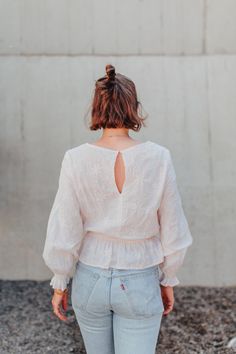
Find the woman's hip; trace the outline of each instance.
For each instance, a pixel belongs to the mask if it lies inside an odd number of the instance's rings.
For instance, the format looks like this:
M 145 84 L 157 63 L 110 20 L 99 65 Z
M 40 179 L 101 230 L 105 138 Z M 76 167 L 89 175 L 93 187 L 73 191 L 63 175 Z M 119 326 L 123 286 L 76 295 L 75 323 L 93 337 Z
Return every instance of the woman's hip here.
M 72 306 L 79 311 L 101 312 L 111 310 L 121 315 L 131 318 L 141 318 L 150 317 L 162 312 L 164 309 L 162 301 L 159 280 L 159 272 L 158 265 L 154 265 L 143 269 L 116 269 L 112 268 L 106 269 L 85 264 L 80 261 L 77 264 L 72 283 Z

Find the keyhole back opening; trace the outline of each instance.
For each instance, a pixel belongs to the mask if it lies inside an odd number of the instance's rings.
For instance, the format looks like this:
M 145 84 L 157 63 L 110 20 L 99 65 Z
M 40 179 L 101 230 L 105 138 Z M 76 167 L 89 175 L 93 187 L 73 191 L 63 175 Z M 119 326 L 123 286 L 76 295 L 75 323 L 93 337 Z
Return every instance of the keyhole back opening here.
M 115 187 L 117 191 L 120 195 L 123 193 L 126 177 L 125 164 L 124 159 L 121 152 L 119 150 L 116 156 L 114 167 L 114 171 Z

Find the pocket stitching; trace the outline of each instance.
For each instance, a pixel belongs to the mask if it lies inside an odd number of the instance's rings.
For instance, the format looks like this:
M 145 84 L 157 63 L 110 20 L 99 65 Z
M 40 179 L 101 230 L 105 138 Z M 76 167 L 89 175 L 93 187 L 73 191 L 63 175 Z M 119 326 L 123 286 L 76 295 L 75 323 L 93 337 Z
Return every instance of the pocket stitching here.
M 130 295 L 127 290 L 123 290 L 125 294 L 127 300 L 131 309 L 133 316 L 140 317 L 148 318 L 148 317 L 156 315 L 158 313 L 160 313 L 164 311 L 162 310 L 158 312 L 151 311 L 151 312 L 146 314 L 142 313 L 137 313 L 131 298 Z M 155 269 L 155 271 L 149 274 L 153 276 L 154 273 L 154 281 L 156 281 L 157 283 L 155 287 L 155 294 L 156 296 L 160 296 L 162 303 L 162 300 L 158 282 L 159 277 L 156 275 L 158 275 L 158 271 Z M 122 277 L 124 278 L 120 278 L 120 285 L 123 281 L 124 285 L 126 280 L 125 281 L 126 276 Z M 137 274 L 135 274 L 132 276 L 139 275 L 140 277 L 141 273 Z M 146 275 L 146 272 L 145 273 Z
M 85 302 L 81 303 L 78 306 L 78 302 L 75 301 L 76 297 L 75 290 L 77 285 L 76 278 L 73 278 L 73 281 L 75 281 L 75 283 L 72 282 L 73 288 L 73 303 L 75 307 L 81 309 L 86 310 L 87 306 L 93 290 L 100 276 L 99 275 L 99 274 L 91 272 L 90 270 L 84 269 L 82 270 L 88 271 L 88 274 L 90 274 L 91 280 L 90 285 L 86 290 L 86 296 L 83 297 L 87 300 Z M 78 270 L 79 272 L 79 269 Z

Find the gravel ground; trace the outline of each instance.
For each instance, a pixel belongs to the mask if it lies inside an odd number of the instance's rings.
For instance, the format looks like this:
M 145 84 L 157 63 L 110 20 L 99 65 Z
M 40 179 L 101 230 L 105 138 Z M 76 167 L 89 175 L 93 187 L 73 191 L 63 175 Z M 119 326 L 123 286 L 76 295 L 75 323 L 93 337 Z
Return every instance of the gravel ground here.
M 0 353 L 20 354 L 49 353 L 57 354 L 76 353 L 86 353 L 80 331 L 75 318 L 70 299 L 67 314 L 70 320 L 67 324 L 59 320 L 53 313 L 51 309 L 51 297 L 52 291 L 48 281 L 43 282 L 29 281 L 0 281 Z M 228 341 L 236 335 L 236 287 L 215 288 L 199 287 L 183 287 L 179 285 L 175 289 L 175 308 L 167 317 L 163 317 L 158 344 L 157 354 L 188 354 L 235 353 L 236 350 L 227 348 Z M 71 291 L 71 281 L 69 287 Z

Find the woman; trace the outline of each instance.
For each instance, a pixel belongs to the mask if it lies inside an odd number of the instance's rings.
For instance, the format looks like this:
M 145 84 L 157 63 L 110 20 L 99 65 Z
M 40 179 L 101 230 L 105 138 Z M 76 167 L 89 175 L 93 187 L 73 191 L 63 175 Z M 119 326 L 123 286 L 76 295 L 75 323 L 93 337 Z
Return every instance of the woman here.
M 126 77 L 117 73 L 112 65 L 106 65 L 106 75 L 96 81 L 92 110 L 91 130 L 104 129 L 100 139 L 94 143 L 85 143 L 66 151 L 62 162 L 58 189 L 49 218 L 43 257 L 46 264 L 54 273 L 50 283 L 54 290 L 52 301 L 54 314 L 62 320 L 67 319 L 62 310 L 66 310 L 68 297 L 67 286 L 72 276 L 72 288 L 71 301 L 82 335 L 87 353 L 118 354 L 154 354 L 156 348 L 162 315 L 167 315 L 172 311 L 174 303 L 173 287 L 180 283 L 175 274 L 182 264 L 187 248 L 193 241 L 184 213 L 177 185 L 175 172 L 170 152 L 167 148 L 151 141 L 142 142 L 132 139 L 129 135 L 129 129 L 136 131 L 140 130 L 145 118 L 141 116 L 134 83 Z

